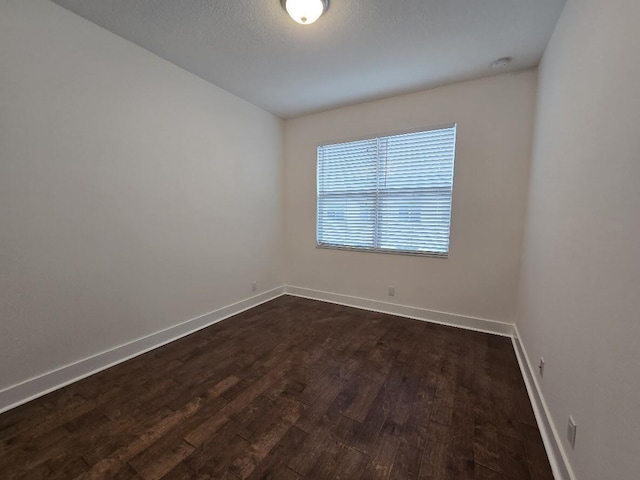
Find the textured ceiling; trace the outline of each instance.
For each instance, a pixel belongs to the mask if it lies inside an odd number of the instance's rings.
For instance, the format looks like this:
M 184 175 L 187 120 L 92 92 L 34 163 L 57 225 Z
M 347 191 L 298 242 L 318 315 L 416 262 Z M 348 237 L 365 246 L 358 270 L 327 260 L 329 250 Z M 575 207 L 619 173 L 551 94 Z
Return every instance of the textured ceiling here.
M 58 4 L 193 73 L 283 118 L 492 74 L 489 65 L 499 57 L 511 56 L 515 59 L 509 69 L 516 70 L 537 65 L 563 7 L 564 0 L 332 0 L 328 12 L 313 25 L 303 27 L 290 19 L 276 0 L 53 0 Z

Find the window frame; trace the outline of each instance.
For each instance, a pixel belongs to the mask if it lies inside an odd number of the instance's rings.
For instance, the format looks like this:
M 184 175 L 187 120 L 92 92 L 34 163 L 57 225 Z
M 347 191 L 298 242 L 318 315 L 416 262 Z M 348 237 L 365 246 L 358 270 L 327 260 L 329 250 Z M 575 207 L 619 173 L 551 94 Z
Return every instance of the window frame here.
M 458 126 L 457 122 L 453 122 L 433 126 L 421 127 L 388 133 L 382 133 L 344 139 L 324 141 L 316 145 L 316 174 L 315 178 L 316 194 L 315 217 L 315 225 L 316 249 L 344 251 L 398 255 L 437 258 L 448 258 L 451 252 L 451 239 L 453 235 L 453 221 L 452 223 L 454 204 L 455 170 L 455 165 L 457 146 Z M 326 146 L 354 142 L 378 139 L 385 137 L 398 136 L 447 129 L 454 129 L 451 193 L 451 204 L 449 218 L 449 237 L 447 252 L 422 251 L 410 250 L 388 249 L 376 247 L 358 247 L 323 244 L 319 243 L 319 226 L 318 219 L 320 194 L 318 189 L 320 165 L 318 159 L 318 148 Z M 378 212 L 376 210 L 376 220 L 378 216 Z

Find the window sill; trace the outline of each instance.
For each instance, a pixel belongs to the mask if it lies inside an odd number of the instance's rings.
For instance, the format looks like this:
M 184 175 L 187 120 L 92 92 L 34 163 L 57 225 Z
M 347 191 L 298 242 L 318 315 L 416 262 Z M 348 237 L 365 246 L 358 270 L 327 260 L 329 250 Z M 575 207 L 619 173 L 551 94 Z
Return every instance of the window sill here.
M 398 250 L 376 249 L 349 247 L 345 247 L 329 245 L 323 245 L 317 244 L 316 249 L 335 250 L 368 253 L 373 253 L 397 255 L 409 256 L 426 257 L 446 259 L 450 255 L 447 253 L 426 252 L 406 251 Z

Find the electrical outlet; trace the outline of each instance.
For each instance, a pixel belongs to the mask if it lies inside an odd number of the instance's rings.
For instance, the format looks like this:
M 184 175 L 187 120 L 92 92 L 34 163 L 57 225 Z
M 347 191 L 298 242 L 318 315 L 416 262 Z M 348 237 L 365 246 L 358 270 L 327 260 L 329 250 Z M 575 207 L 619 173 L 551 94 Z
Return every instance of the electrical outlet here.
M 540 357 L 539 366 L 539 373 L 542 378 L 544 376 L 544 372 L 545 362 L 543 358 L 544 357 Z
M 257 291 L 257 282 L 252 282 L 251 285 L 251 289 L 253 292 Z
M 388 296 L 392 296 L 391 297 L 395 296 L 395 287 L 393 286 L 389 286 L 388 289 Z
M 577 426 L 572 416 L 570 414 L 568 422 L 567 434 L 567 438 L 573 450 L 575 448 L 576 434 Z

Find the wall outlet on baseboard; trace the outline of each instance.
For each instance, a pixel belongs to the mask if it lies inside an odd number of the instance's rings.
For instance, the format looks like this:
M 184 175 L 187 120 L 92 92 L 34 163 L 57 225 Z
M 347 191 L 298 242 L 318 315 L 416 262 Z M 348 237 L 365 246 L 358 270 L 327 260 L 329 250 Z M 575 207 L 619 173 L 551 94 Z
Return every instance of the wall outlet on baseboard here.
M 540 357 L 539 366 L 538 365 L 540 377 L 541 376 L 542 377 L 544 376 L 544 372 L 545 362 L 543 357 Z
M 251 285 L 251 291 L 253 292 L 257 291 L 257 282 L 252 282 Z
M 389 286 L 388 289 L 388 296 L 394 297 L 395 295 L 395 286 Z
M 577 426 L 572 416 L 570 414 L 568 422 L 567 434 L 567 438 L 573 450 L 575 446 Z

